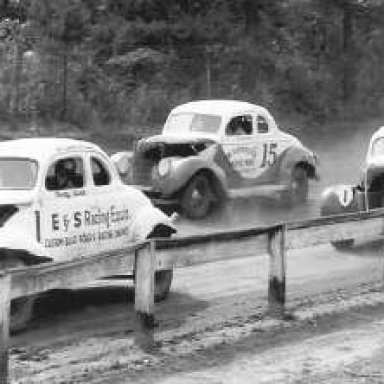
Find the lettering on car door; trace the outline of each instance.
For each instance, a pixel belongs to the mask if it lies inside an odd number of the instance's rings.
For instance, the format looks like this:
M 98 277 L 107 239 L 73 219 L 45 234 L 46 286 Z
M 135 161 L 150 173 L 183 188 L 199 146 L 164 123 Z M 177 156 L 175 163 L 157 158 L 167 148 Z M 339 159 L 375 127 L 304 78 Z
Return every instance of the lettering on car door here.
M 45 183 L 42 190 L 42 199 L 40 216 L 41 230 L 40 236 L 42 244 L 56 260 L 63 260 L 73 258 L 75 254 L 80 256 L 80 245 L 78 236 L 79 228 L 81 221 L 79 211 L 89 203 L 89 196 L 87 196 L 86 181 L 84 170 L 84 161 L 81 155 L 74 155 L 72 156 L 64 156 L 53 160 L 49 167 L 45 176 Z

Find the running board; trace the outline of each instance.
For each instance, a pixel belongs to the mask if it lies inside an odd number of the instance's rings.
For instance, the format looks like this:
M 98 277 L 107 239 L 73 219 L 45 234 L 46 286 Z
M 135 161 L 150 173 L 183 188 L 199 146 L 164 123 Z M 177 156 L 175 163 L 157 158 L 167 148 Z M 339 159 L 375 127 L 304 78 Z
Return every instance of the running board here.
M 287 185 L 280 184 L 282 185 L 264 185 L 251 187 L 241 188 L 234 188 L 228 190 L 228 196 L 230 199 L 243 198 L 248 198 L 254 196 L 269 196 L 272 194 L 276 194 L 281 193 L 287 191 Z

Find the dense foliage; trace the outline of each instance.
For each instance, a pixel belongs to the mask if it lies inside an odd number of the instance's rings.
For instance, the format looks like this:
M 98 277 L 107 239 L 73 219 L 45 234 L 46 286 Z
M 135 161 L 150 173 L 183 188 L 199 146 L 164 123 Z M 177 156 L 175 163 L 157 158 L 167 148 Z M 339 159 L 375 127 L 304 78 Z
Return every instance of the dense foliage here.
M 0 82 L 0 110 L 3 115 L 24 115 L 49 120 L 63 120 L 84 127 L 108 124 L 148 125 L 161 123 L 172 106 L 185 101 L 203 98 L 235 98 L 259 103 L 282 113 L 299 114 L 320 120 L 356 117 L 361 114 L 379 114 L 384 108 L 384 79 L 382 72 L 384 57 L 384 5 L 382 1 L 356 0 L 166 0 L 0 0 Z

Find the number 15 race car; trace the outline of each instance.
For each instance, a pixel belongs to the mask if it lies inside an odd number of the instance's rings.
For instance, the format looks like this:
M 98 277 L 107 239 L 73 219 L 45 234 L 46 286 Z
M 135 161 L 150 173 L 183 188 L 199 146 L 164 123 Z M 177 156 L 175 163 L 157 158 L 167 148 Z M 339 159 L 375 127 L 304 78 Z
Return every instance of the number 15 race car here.
M 384 206 L 384 127 L 380 127 L 371 137 L 366 156 L 360 183 L 357 185 L 349 185 L 341 184 L 329 187 L 322 193 L 321 214 L 324 216 L 362 211 L 366 211 Z M 354 238 L 341 241 L 333 242 L 332 245 L 338 249 L 348 248 L 354 245 Z
M 32 138 L 7 141 L 0 143 L 0 269 L 26 266 L 49 261 L 62 261 L 123 248 L 132 242 L 152 237 L 169 237 L 175 230 L 169 217 L 153 206 L 149 199 L 140 191 L 122 183 L 115 166 L 107 155 L 96 145 L 83 141 L 68 139 L 42 138 Z M 23 328 L 31 316 L 34 297 L 15 299 L 11 304 L 11 330 L 15 331 Z M 157 299 L 164 298 L 168 292 L 172 281 L 172 270 L 157 272 L 155 278 L 155 292 Z
M 273 118 L 265 108 L 245 102 L 225 100 L 206 100 L 187 103 L 179 106 L 172 110 L 165 123 L 162 134 L 140 140 L 131 159 L 130 177 L 126 178 L 127 183 L 134 184 L 149 196 L 155 204 L 178 204 L 183 214 L 192 219 L 204 218 L 216 203 L 221 203 L 225 197 L 243 197 L 274 192 L 279 192 L 288 202 L 299 203 L 307 199 L 309 180 L 317 178 L 316 156 L 296 138 L 279 130 Z

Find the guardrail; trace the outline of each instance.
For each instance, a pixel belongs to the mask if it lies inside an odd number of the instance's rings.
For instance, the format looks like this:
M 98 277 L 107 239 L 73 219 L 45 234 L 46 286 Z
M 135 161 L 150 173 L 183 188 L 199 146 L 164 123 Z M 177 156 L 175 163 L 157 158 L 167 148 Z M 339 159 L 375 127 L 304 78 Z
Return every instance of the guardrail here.
M 284 223 L 248 229 L 222 232 L 169 239 L 159 239 L 142 242 L 118 251 L 105 253 L 68 262 L 42 264 L 26 268 L 21 268 L 0 272 L 0 383 L 8 383 L 8 353 L 10 300 L 24 296 L 36 294 L 52 289 L 74 287 L 105 276 L 136 271 L 135 288 L 135 307 L 139 334 L 145 344 L 150 346 L 153 341 L 154 311 L 154 271 L 195 265 L 222 260 L 253 256 L 267 252 L 270 258 L 269 269 L 268 304 L 270 313 L 275 316 L 282 316 L 286 299 L 286 255 L 288 249 L 295 249 L 354 238 L 367 239 L 384 234 L 384 208 L 372 211 L 326 217 L 290 223 Z

